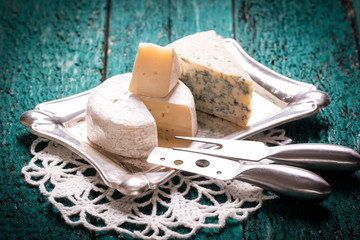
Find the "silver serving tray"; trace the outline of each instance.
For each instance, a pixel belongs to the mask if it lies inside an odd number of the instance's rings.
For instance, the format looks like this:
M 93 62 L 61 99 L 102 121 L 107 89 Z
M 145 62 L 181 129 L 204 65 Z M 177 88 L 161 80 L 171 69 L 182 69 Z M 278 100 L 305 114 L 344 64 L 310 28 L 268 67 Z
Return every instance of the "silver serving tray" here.
M 140 162 L 145 165 L 147 160 L 132 160 L 106 153 L 93 146 L 87 139 L 86 126 L 84 119 L 88 96 L 91 90 L 69 97 L 39 104 L 34 109 L 21 114 L 20 123 L 29 128 L 32 133 L 55 141 L 70 149 L 86 160 L 97 170 L 104 181 L 110 187 L 115 188 L 125 195 L 136 195 L 155 188 L 172 177 L 176 172 L 176 170 L 154 165 L 148 165 L 145 170 L 131 163 Z M 318 90 L 312 85 L 296 81 L 276 73 L 253 59 L 245 52 L 234 39 L 221 38 L 226 47 L 247 71 L 255 82 L 253 98 L 253 111 L 247 128 L 240 129 L 230 122 L 202 113 L 198 112 L 199 136 L 204 137 L 214 137 L 240 140 L 288 122 L 307 117 L 318 113 L 320 109 L 327 106 L 330 102 L 328 95 Z M 200 147 L 195 144 L 189 147 Z

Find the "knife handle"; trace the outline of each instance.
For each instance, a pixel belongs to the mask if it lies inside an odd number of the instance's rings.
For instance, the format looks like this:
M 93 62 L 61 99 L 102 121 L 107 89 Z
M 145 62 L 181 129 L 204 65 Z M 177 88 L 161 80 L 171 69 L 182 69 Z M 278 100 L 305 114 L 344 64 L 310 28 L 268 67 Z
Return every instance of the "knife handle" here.
M 312 170 L 329 171 L 333 171 L 354 172 L 360 169 L 360 154 L 350 148 L 344 146 L 338 145 L 315 143 L 307 143 L 303 144 L 293 144 L 273 147 L 269 147 L 269 155 L 267 158 L 276 162 L 308 169 Z
M 274 193 L 280 196 L 299 200 L 318 201 L 322 201 L 328 198 L 331 193 L 331 187 L 325 180 L 318 175 L 310 171 L 296 167 L 274 164 L 246 164 L 241 172 L 237 175 L 236 179 L 252 184 Z

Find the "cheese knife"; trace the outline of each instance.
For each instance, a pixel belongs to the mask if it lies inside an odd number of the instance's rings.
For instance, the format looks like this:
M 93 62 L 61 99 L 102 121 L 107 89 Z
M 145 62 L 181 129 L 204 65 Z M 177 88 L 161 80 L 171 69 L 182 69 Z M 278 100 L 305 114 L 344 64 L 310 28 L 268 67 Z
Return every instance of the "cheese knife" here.
M 327 199 L 331 192 L 331 187 L 325 180 L 318 175 L 308 170 L 292 166 L 273 164 L 263 164 L 240 161 L 234 161 L 229 159 L 212 156 L 199 153 L 195 153 L 175 150 L 166 148 L 155 147 L 147 159 L 148 162 L 176 169 L 194 173 L 217 179 L 226 180 L 237 179 L 254 185 L 269 191 L 277 195 L 299 200 L 321 201 Z

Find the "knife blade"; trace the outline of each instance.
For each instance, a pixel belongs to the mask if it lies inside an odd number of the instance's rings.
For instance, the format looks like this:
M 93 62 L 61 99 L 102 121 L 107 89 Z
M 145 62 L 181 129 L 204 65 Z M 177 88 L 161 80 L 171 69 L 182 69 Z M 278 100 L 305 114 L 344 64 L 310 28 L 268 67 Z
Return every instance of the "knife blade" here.
M 155 147 L 151 153 L 148 157 L 147 162 L 160 165 L 185 171 L 199 174 L 223 180 L 228 180 L 232 179 L 237 176 L 241 168 L 241 164 L 237 162 L 216 157 L 193 153 L 187 152 L 181 152 L 174 150 L 159 147 Z

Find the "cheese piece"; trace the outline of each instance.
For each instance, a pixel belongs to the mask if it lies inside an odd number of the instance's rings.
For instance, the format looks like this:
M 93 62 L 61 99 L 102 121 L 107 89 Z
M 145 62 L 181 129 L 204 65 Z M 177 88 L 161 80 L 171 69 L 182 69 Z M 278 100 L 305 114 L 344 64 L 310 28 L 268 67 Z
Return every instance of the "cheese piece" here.
M 173 49 L 166 47 L 164 47 L 149 43 L 140 43 L 138 47 L 138 53 L 137 53 L 134 65 L 132 78 L 129 89 L 133 93 L 145 96 L 154 97 L 165 97 L 175 86 L 181 73 L 180 63 L 177 55 Z
M 88 137 L 90 141 L 106 151 L 127 157 L 138 158 L 143 158 L 148 156 L 153 148 L 158 145 L 158 138 L 160 132 L 162 136 L 168 137 L 170 135 L 195 136 L 197 129 L 197 123 L 195 105 L 193 97 L 189 88 L 179 81 L 173 90 L 164 98 L 158 98 L 139 96 L 128 91 L 129 84 L 131 79 L 131 73 L 127 74 L 117 75 L 107 80 L 93 90 L 90 95 L 87 106 L 85 119 L 87 127 Z
M 223 44 L 214 31 L 209 31 L 193 34 L 178 40 L 168 46 L 174 48 L 181 60 L 182 73 L 180 78 L 190 89 L 195 98 L 196 108 L 207 113 L 212 114 L 235 123 L 241 127 L 245 127 L 251 114 L 251 101 L 253 88 L 250 76 L 245 72 L 231 53 L 226 50 Z
M 191 92 L 189 88 L 183 83 L 179 81 L 178 85 L 173 89 L 173 91 L 164 98 L 141 97 L 141 98 L 156 121 L 158 127 L 158 131 L 172 136 L 195 136 L 197 131 L 197 122 L 195 106 L 194 100 Z
M 151 114 L 146 107 L 142 100 L 128 91 L 131 74 L 125 74 L 123 75 L 117 75 L 107 80 L 94 89 L 90 94 L 87 106 L 86 113 L 87 134 L 90 141 L 106 151 L 128 157 L 138 158 L 147 157 L 151 150 L 158 144 L 157 133 L 157 129 L 155 121 Z

